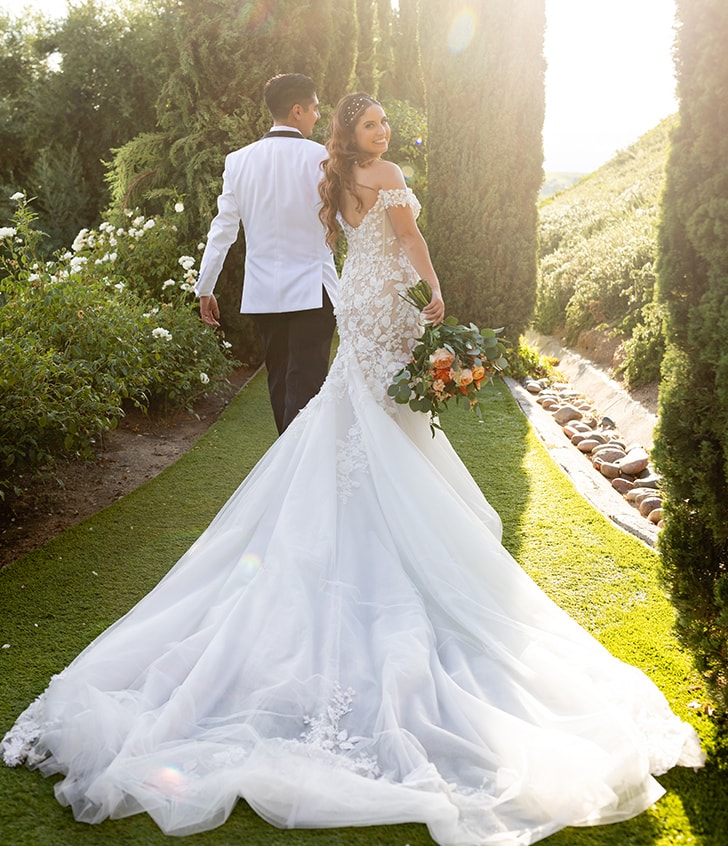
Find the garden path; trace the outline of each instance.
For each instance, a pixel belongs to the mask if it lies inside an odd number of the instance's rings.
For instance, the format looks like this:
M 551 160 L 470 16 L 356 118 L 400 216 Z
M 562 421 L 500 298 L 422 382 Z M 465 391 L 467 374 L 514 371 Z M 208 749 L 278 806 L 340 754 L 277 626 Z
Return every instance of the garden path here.
M 240 367 L 228 377 L 230 384 L 218 393 L 202 397 L 189 410 L 181 409 L 168 418 L 151 416 L 132 408 L 121 420 L 118 427 L 105 435 L 99 442 L 96 460 L 64 460 L 42 475 L 19 480 L 24 487 L 23 496 L 14 502 L 11 509 L 0 510 L 0 569 L 26 553 L 41 546 L 67 529 L 111 504 L 155 476 L 187 451 L 215 420 L 254 372 L 249 367 Z

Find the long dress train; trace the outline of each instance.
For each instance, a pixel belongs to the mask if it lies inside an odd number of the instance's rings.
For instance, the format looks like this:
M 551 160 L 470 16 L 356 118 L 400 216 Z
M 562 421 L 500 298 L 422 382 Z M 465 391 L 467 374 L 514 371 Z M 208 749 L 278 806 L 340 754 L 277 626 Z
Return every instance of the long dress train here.
M 419 314 L 397 294 L 417 280 L 390 227 L 387 207 L 419 203 L 409 189 L 383 191 L 358 228 L 346 227 L 349 249 L 336 310 L 341 344 L 325 386 L 265 455 L 206 530 L 155 589 L 81 653 L 21 716 L 3 740 L 4 761 L 66 776 L 55 785 L 57 798 L 85 823 L 146 811 L 169 835 L 194 833 L 222 824 L 240 796 L 276 827 L 320 827 L 420 821 L 443 846 L 532 843 L 565 826 L 612 822 L 634 816 L 664 792 L 653 777 L 676 764 L 700 766 L 703 758 L 694 730 L 672 714 L 664 697 L 642 672 L 617 660 L 542 593 L 500 544 L 500 521 L 441 432 L 432 439 L 427 417 L 391 402 L 385 388 L 405 361 L 421 328 Z

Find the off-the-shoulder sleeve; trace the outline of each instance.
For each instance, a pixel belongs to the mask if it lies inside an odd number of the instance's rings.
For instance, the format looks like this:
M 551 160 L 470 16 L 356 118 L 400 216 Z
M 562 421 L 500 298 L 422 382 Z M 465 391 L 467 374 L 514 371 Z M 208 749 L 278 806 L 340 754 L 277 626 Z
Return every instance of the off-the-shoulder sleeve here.
M 396 189 L 384 189 L 380 190 L 380 195 L 384 208 L 400 205 L 404 206 L 409 205 L 415 205 L 417 201 L 415 196 L 410 188 L 400 188 Z

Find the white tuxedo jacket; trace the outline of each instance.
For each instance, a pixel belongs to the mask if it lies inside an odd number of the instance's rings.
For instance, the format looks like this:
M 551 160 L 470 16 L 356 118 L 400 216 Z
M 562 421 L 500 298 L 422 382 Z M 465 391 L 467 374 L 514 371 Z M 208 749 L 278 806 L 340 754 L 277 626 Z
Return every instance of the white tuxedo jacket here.
M 268 136 L 227 155 L 225 163 L 222 192 L 218 198 L 218 213 L 212 221 L 195 288 L 198 297 L 212 293 L 229 248 L 235 241 L 242 221 L 246 243 L 245 273 L 241 310 L 245 313 L 272 313 L 312 309 L 322 307 L 324 287 L 335 306 L 338 279 L 331 251 L 326 245 L 324 228 L 318 217 L 320 202 L 317 186 L 322 177 L 321 162 L 328 156 L 324 146 L 310 140 L 287 137 L 273 138 Z M 278 125 L 272 131 L 287 129 Z

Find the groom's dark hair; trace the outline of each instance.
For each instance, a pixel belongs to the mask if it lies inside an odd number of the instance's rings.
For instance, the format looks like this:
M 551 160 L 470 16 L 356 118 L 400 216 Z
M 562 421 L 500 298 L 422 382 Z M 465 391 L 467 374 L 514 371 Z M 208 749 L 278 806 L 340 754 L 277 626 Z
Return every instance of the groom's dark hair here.
M 284 120 L 288 115 L 295 104 L 306 106 L 315 98 L 315 86 L 313 80 L 304 74 L 295 73 L 280 74 L 268 80 L 264 88 L 264 98 L 267 106 L 275 120 Z

